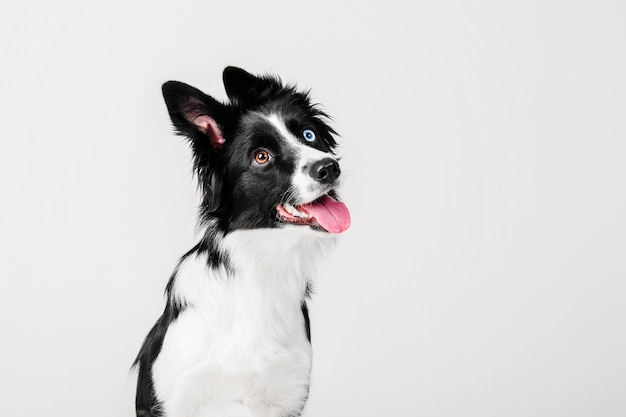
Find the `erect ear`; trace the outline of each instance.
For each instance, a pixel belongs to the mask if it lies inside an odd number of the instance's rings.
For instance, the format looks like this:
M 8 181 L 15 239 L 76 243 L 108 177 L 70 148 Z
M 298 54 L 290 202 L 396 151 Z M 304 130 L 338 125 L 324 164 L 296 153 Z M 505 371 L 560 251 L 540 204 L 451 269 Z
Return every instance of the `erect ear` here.
M 225 90 L 229 98 L 232 102 L 241 104 L 245 106 L 255 104 L 262 99 L 263 95 L 271 91 L 275 87 L 280 87 L 280 80 L 270 77 L 258 77 L 253 75 L 238 67 L 228 66 L 223 70 L 223 79 Z
M 181 82 L 175 81 L 169 81 L 162 85 L 163 95 L 172 121 L 178 132 L 193 140 L 201 140 L 202 135 L 207 136 L 213 149 L 221 149 L 225 142 L 222 133 L 221 125 L 225 122 L 225 106 L 216 100 L 197 89 Z

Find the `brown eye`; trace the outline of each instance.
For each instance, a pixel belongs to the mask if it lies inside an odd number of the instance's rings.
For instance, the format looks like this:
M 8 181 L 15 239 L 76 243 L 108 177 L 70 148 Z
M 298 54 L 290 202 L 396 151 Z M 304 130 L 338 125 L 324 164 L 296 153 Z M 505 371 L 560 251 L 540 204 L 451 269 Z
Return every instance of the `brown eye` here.
M 271 157 L 268 151 L 264 150 L 260 150 L 255 154 L 254 161 L 256 164 L 261 165 L 266 164 L 271 158 Z

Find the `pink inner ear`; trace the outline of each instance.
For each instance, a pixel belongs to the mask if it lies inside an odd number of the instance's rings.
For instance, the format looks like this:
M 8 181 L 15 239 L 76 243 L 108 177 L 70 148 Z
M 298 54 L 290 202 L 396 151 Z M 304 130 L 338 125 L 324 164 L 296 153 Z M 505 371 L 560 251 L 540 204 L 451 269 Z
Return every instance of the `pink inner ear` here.
M 211 144 L 214 149 L 221 149 L 225 142 L 221 130 L 218 125 L 216 121 L 210 117 L 206 115 L 200 115 L 193 118 L 192 123 L 197 126 L 200 131 L 209 136 Z

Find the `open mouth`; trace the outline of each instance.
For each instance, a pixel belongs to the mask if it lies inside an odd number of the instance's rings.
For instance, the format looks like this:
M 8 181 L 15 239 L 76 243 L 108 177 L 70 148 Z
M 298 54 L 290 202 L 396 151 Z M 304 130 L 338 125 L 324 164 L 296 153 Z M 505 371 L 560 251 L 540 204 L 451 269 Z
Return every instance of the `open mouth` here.
M 310 203 L 299 205 L 293 205 L 288 203 L 284 203 L 277 206 L 278 213 L 281 219 L 291 224 L 316 226 L 330 233 L 341 233 L 349 228 L 351 221 L 349 212 L 345 204 L 336 200 L 328 195 L 325 195 Z

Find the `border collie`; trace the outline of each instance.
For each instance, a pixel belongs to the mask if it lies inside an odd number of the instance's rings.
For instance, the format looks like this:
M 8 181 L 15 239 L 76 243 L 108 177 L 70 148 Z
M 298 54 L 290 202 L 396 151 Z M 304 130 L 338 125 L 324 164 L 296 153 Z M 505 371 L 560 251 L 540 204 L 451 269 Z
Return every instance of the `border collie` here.
M 222 74 L 228 102 L 221 102 L 184 83 L 169 80 L 162 88 L 169 115 L 178 134 L 187 138 L 193 154 L 193 162 L 201 193 L 199 220 L 202 232 L 199 242 L 181 258 L 167 285 L 165 310 L 147 336 L 135 361 L 138 371 L 136 416 L 187 417 L 221 416 L 288 417 L 300 415 L 308 396 L 311 361 L 310 331 L 307 304 L 316 263 L 333 247 L 334 236 L 350 226 L 350 214 L 335 192 L 341 171 L 336 154 L 336 132 L 327 124 L 329 117 L 310 101 L 308 94 L 269 75 L 256 76 L 236 67 L 227 67 Z

